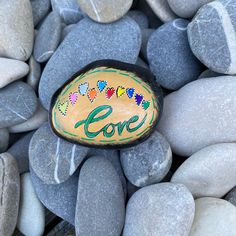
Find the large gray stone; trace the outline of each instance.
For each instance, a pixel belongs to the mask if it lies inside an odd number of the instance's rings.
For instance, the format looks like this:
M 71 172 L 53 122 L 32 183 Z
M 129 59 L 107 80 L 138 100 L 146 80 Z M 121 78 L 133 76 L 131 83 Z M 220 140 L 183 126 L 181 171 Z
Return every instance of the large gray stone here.
M 188 236 L 190 231 L 194 216 L 194 211 L 195 209 L 193 197 L 184 185 L 168 183 L 162 183 L 142 188 L 133 194 L 128 203 L 126 210 L 126 218 L 123 236 L 155 236 L 159 235 L 168 236 Z
M 164 98 L 164 107 L 161 119 L 158 126 L 159 131 L 166 137 L 174 153 L 185 156 L 189 156 L 201 149 L 212 144 L 230 142 L 236 142 L 236 135 L 235 131 L 236 127 L 235 119 L 236 113 L 236 77 L 226 76 L 200 79 L 186 85 L 176 92 L 170 94 Z
M 81 169 L 79 178 L 76 211 L 75 224 L 76 230 L 78 235 L 83 236 L 93 235 L 102 236 L 107 235 L 116 236 L 120 235 L 123 227 L 125 214 L 124 196 L 121 183 L 118 175 L 111 163 L 106 158 L 98 157 L 92 157 L 85 162 Z
M 0 90 L 0 127 L 7 127 L 15 125 L 26 121 L 31 117 L 32 117 L 36 110 L 38 105 L 38 103 L 36 95 L 34 91 L 29 85 L 25 83 L 20 81 L 17 81 L 5 87 Z
M 52 96 L 58 88 L 62 86 L 73 74 L 88 64 L 93 61 L 104 59 L 112 59 L 132 63 L 136 62 L 141 46 L 141 34 L 140 29 L 136 22 L 128 17 L 121 18 L 121 20 L 111 24 L 100 24 L 86 18 L 80 21 L 75 28 L 65 39 L 60 45 L 47 64 L 42 74 L 39 86 L 39 96 L 45 109 L 49 109 L 50 101 Z

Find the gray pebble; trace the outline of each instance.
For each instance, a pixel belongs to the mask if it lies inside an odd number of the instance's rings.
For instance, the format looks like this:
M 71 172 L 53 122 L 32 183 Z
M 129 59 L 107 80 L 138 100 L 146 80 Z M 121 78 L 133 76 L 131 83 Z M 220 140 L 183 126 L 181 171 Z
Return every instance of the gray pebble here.
M 120 20 L 111 24 L 99 24 L 87 18 L 84 19 L 79 22 L 74 30 L 68 35 L 55 52 L 47 64 L 42 74 L 39 86 L 39 95 L 43 106 L 47 109 L 49 109 L 50 101 L 52 96 L 58 88 L 64 84 L 72 75 L 89 63 L 96 60 L 105 59 L 112 59 L 132 63 L 136 62 L 140 50 L 141 42 L 141 34 L 140 29 L 136 22 L 128 17 L 125 17 Z
M 37 98 L 35 93 L 33 89 L 27 84 L 23 82 L 19 81 L 17 81 L 5 87 L 0 90 L 0 127 L 7 127 L 11 126 L 27 121 L 36 111 L 38 104 Z
M 121 161 L 124 172 L 128 180 L 133 184 L 138 187 L 143 187 L 152 184 L 160 182 L 164 178 L 168 172 L 171 166 L 172 160 L 172 154 L 170 146 L 164 137 L 159 133 L 156 130 L 147 140 L 140 144 L 136 146 L 126 149 L 121 149 Z
M 82 167 L 80 173 L 78 187 L 78 191 L 75 222 L 76 230 L 77 234 L 81 236 L 94 235 L 101 236 L 108 235 L 115 236 L 120 235 L 123 227 L 125 213 L 124 196 L 120 179 L 111 163 L 106 158 L 98 157 L 92 157 L 87 160 Z
M 127 15 L 132 18 L 132 19 L 136 21 L 136 22 L 142 30 L 143 29 L 148 28 L 148 24 L 149 25 L 147 16 L 141 11 L 137 10 L 132 10 L 128 12 Z
M 2 153 L 6 151 L 8 147 L 9 143 L 9 132 L 7 128 L 3 128 L 1 129 L 0 130 L 0 153 Z
M 55 12 L 51 12 L 43 22 L 41 26 L 40 27 L 35 39 L 34 50 L 34 57 L 39 63 L 45 62 L 51 57 L 57 48 L 61 38 L 61 31 L 62 31 L 60 15 Z
M 184 85 L 198 78 L 203 69 L 202 65 L 193 54 L 189 46 L 187 34 L 187 28 L 189 21 L 181 19 L 177 19 L 165 24 L 159 28 L 153 33 L 149 39 L 147 47 L 147 55 L 151 70 L 154 74 L 158 83 L 162 86 L 168 89 L 174 90 L 178 89 Z

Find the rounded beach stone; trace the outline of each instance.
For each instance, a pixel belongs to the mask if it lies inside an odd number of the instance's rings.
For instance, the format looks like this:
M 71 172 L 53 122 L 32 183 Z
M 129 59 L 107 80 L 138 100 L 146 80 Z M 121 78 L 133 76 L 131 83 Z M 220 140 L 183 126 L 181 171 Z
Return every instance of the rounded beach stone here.
M 56 136 L 51 130 L 48 123 L 45 123 L 35 132 L 31 140 L 29 148 L 29 156 L 30 164 L 32 168 L 39 178 L 47 184 L 57 184 L 61 183 L 65 181 L 75 172 L 77 168 L 86 156 L 88 152 L 88 148 L 74 144 L 68 142 Z
M 236 55 L 235 51 L 236 45 L 236 37 L 235 33 L 236 23 L 235 15 L 234 13 L 236 9 L 236 1 L 232 0 L 228 1 L 224 0 L 217 0 L 203 6 L 198 12 L 192 21 L 188 26 L 188 37 L 191 49 L 197 58 L 210 69 L 216 72 L 226 74 L 236 74 Z
M 88 64 L 94 61 L 102 59 L 111 59 L 118 60 L 134 64 L 136 62 L 141 46 L 141 32 L 139 27 L 135 21 L 128 17 L 121 18 L 121 20 L 111 24 L 99 24 L 87 18 L 84 19 L 79 22 L 74 30 L 65 38 L 47 64 L 40 79 L 39 90 L 39 96 L 43 105 L 47 109 L 49 109 L 51 98 L 55 91 L 62 86 L 65 82 L 71 78 L 71 76 Z M 119 50 L 115 49 L 119 48 Z
M 204 198 L 200 198 L 195 201 L 196 208 L 195 215 L 192 227 L 189 236 L 202 236 L 217 235 L 221 235 L 234 236 L 236 231 L 236 227 L 235 223 L 236 219 L 236 210 L 235 206 L 224 200 L 215 198 L 206 197 Z
M 45 224 L 45 210 L 42 204 L 38 199 L 32 184 L 31 178 L 29 173 L 24 173 L 26 174 L 21 175 L 21 191 L 20 198 L 19 213 L 18 218 L 17 227 L 22 234 L 27 235 L 32 235 L 38 236 L 43 235 Z
M 209 146 L 197 152 L 188 158 L 177 170 L 172 177 L 171 182 L 184 184 L 190 191 L 195 198 L 204 197 L 218 197 L 220 198 L 226 194 L 230 190 L 235 186 L 236 178 L 236 143 L 223 143 Z
M 92 19 L 98 22 L 103 23 L 109 23 L 117 20 L 124 16 L 128 11 L 132 5 L 133 1 L 134 0 L 102 0 L 104 1 L 96 0 L 89 1 L 85 0 L 77 0 L 81 9 Z
M 7 128 L 4 128 L 0 129 L 0 153 L 5 152 L 8 147 L 9 143 L 9 132 Z
M 34 91 L 29 85 L 25 83 L 20 81 L 17 81 L 5 87 L 0 90 L 0 126 L 1 128 L 5 127 L 9 127 L 26 121 L 35 114 L 38 104 L 38 103 L 36 95 Z
M 0 58 L 0 88 L 2 88 L 14 81 L 20 79 L 29 73 L 29 66 L 25 63 L 21 61 L 10 59 L 4 58 Z
M 121 155 L 121 161 L 124 172 L 128 180 L 133 184 L 138 187 L 143 187 L 152 184 L 160 182 L 165 176 L 168 172 L 171 166 L 172 160 L 172 154 L 170 146 L 164 137 L 159 133 L 156 130 L 146 141 L 134 147 L 128 148 L 129 149 L 124 149 L 120 151 Z
M 74 225 L 75 219 L 75 213 L 76 203 L 78 184 L 78 177 L 74 175 L 68 179 L 68 180 L 63 183 L 59 184 L 48 184 L 44 183 L 41 179 L 37 177 L 32 168 L 30 166 L 30 173 L 34 189 L 39 199 L 47 209 L 48 209 L 56 215 Z
M 0 56 L 7 57 L 19 60 L 26 61 L 30 57 L 32 50 L 33 46 L 34 34 L 33 20 L 32 11 L 31 5 L 29 0 L 8 0 L 6 1 L 2 1 L 0 5 L 0 39 L 1 37 L 0 46 Z
M 172 21 L 173 20 L 178 17 L 173 13 L 173 12 L 169 6 L 167 0 L 147 0 L 147 2 L 158 17 L 164 22 Z
M 0 203 L 1 201 L 0 208 L 0 235 L 5 236 L 12 235 L 14 231 L 17 221 L 18 212 L 20 195 L 20 179 L 16 161 L 13 156 L 8 153 L 2 153 L 0 156 L 0 177 L 1 181 L 0 182 Z
M 91 157 L 85 162 L 80 171 L 76 209 L 75 223 L 75 227 L 78 235 L 84 236 L 91 235 L 109 235 L 113 236 L 120 235 L 123 227 L 125 214 L 124 195 L 121 182 L 117 173 L 110 161 L 105 158 L 99 157 Z
M 175 90 L 192 81 L 198 78 L 203 69 L 202 65 L 193 54 L 189 46 L 187 34 L 187 26 L 189 21 L 182 19 L 177 19 L 167 23 L 158 28 L 150 37 L 147 46 L 147 55 L 150 68 L 156 77 L 157 82 L 162 86 L 166 88 L 171 90 Z
M 142 188 L 133 194 L 128 203 L 126 210 L 126 217 L 123 236 L 145 236 L 168 235 L 173 235 L 173 231 L 175 236 L 188 236 L 190 231 L 194 216 L 194 211 L 195 209 L 193 197 L 185 186 L 180 184 L 164 183 L 153 185 Z
M 220 143 L 235 142 L 236 138 L 236 134 L 234 131 L 236 128 L 236 124 L 234 121 L 236 114 L 235 108 L 236 106 L 236 88 L 236 77 L 230 76 L 220 76 L 222 77 L 208 78 L 197 80 L 188 84 L 179 90 L 166 96 L 164 99 L 163 111 L 161 119 L 158 126 L 159 131 L 165 136 L 170 145 L 173 152 L 179 155 L 185 156 L 189 156 L 201 149 L 212 144 Z
M 31 2 L 33 17 L 33 21 L 35 27 L 45 16 L 46 16 L 50 9 L 51 5 L 51 4 L 50 0 L 30 0 Z
M 148 19 L 146 15 L 141 11 L 137 10 L 132 10 L 128 12 L 127 15 L 132 18 L 132 19 L 136 21 L 136 22 L 140 27 L 142 29 L 148 28 Z
M 34 57 L 39 63 L 45 62 L 51 57 L 57 48 L 59 44 L 61 37 L 62 26 L 61 25 L 61 19 L 58 13 L 54 12 L 51 12 L 43 22 L 41 26 L 40 27 L 35 39 L 34 48 Z

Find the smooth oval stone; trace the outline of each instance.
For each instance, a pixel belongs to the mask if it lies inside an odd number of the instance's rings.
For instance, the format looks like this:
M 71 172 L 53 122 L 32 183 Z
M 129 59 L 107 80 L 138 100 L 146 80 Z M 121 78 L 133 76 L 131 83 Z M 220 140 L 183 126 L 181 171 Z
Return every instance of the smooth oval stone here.
M 2 1 L 0 5 L 0 36 L 1 40 L 0 45 L 0 56 L 7 57 L 19 60 L 26 61 L 30 56 L 32 51 L 34 38 L 34 32 L 32 10 L 31 5 L 29 0 L 8 0 L 6 1 Z
M 29 66 L 25 63 L 21 61 L 10 59 L 4 58 L 0 58 L 0 88 L 2 88 L 14 81 L 20 79 L 29 73 Z
M 123 227 L 125 215 L 124 195 L 119 177 L 116 171 L 108 159 L 100 157 L 92 157 L 85 162 L 80 171 L 76 209 L 75 225 L 77 234 L 81 236 L 94 235 L 108 235 L 115 236 L 120 235 Z
M 42 181 L 34 172 L 32 168 L 30 166 L 30 173 L 34 189 L 36 192 L 37 196 L 44 206 L 56 215 L 69 222 L 74 225 L 75 219 L 75 213 L 76 203 L 78 184 L 78 176 L 73 175 L 72 177 L 71 177 L 66 181 L 60 184 L 47 184 Z
M 173 20 L 178 17 L 173 13 L 173 12 L 169 6 L 167 0 L 147 0 L 147 2 L 158 17 L 161 21 L 166 22 Z
M 236 231 L 236 227 L 235 223 L 236 219 L 236 207 L 224 200 L 215 198 L 206 197 L 202 198 L 196 200 L 195 203 L 196 207 L 195 216 L 191 230 L 189 236 L 198 236 L 221 235 L 234 236 Z
M 68 142 L 56 136 L 51 130 L 48 123 L 45 123 L 35 132 L 31 140 L 29 148 L 29 156 L 30 164 L 32 168 L 39 178 L 47 184 L 57 184 L 61 183 L 65 181 L 75 172 L 77 168 L 86 156 L 88 152 L 88 148 L 74 144 Z
M 119 19 L 126 14 L 132 5 L 133 1 L 134 0 L 102 0 L 104 1 L 97 0 L 93 0 L 89 1 L 85 0 L 77 0 L 81 9 L 92 19 L 98 22 L 105 23 L 109 23 L 115 21 Z
M 147 55 L 149 64 L 151 70 L 154 74 L 158 83 L 165 88 L 172 90 L 178 89 L 191 81 L 196 80 L 204 68 L 202 65 L 193 54 L 189 45 L 187 34 L 187 26 L 189 21 L 182 19 L 176 19 L 176 20 L 166 23 L 157 29 L 151 36 L 148 42 L 147 47 Z
M 184 184 L 196 198 L 203 197 L 218 197 L 220 198 L 226 194 L 230 190 L 235 186 L 236 178 L 236 143 L 223 143 L 209 146 L 197 152 L 188 158 L 177 170 L 172 177 L 171 182 Z
M 20 179 L 16 161 L 13 156 L 8 153 L 2 153 L 0 156 L 0 204 L 0 235 L 5 236 L 12 235 L 14 231 L 17 221 L 18 211 L 20 196 Z
M 135 63 L 139 53 L 141 45 L 141 32 L 136 22 L 130 18 L 125 17 L 120 20 L 111 24 L 100 24 L 86 18 L 80 21 L 72 32 L 65 38 L 47 64 L 40 79 L 39 90 L 39 96 L 44 107 L 48 110 L 50 105 L 52 95 L 75 73 L 91 62 L 102 59 L 111 59 L 118 60 L 130 63 Z M 119 50 L 115 49 L 119 48 Z
M 0 129 L 0 153 L 5 152 L 8 147 L 9 143 L 9 132 L 7 128 L 4 128 Z
M 189 156 L 201 149 L 212 144 L 220 143 L 235 142 L 236 138 L 236 134 L 234 131 L 236 128 L 236 124 L 234 121 L 236 114 L 236 88 L 236 77 L 226 76 L 220 76 L 222 77 L 208 78 L 197 80 L 186 85 L 176 92 L 172 93 L 165 97 L 164 102 L 163 114 L 158 126 L 159 131 L 166 137 L 174 153 L 185 156 Z
M 140 143 L 143 139 L 148 137 L 153 130 L 160 116 L 162 108 L 162 94 L 160 88 L 153 82 L 154 78 L 149 71 L 137 66 L 116 61 L 106 60 L 92 63 L 77 73 L 61 88 L 57 91 L 53 97 L 50 112 L 50 122 L 53 130 L 57 135 L 70 141 L 89 146 L 114 147 L 120 147 Z
M 173 11 L 176 14 L 180 17 L 185 18 L 191 18 L 195 15 L 199 8 L 200 8 L 204 5 L 214 0 L 167 0 L 168 3 L 170 7 Z
M 194 216 L 194 209 L 195 209 L 193 197 L 185 186 L 180 184 L 163 183 L 149 186 L 142 188 L 133 194 L 128 203 L 126 210 L 126 216 L 125 225 L 123 233 L 123 236 L 145 236 L 168 235 L 173 235 L 173 231 L 175 236 L 188 236 L 190 231 Z
M 55 12 L 51 12 L 43 22 L 41 26 L 40 27 L 35 39 L 34 50 L 34 57 L 39 63 L 45 62 L 51 57 L 57 48 L 59 44 L 61 37 L 62 26 L 61 25 L 61 19 L 59 15 Z
M 7 127 L 15 125 L 26 121 L 31 117 L 32 117 L 36 110 L 37 109 L 38 103 L 36 95 L 33 89 L 27 84 L 23 82 L 19 81 L 17 81 L 5 87 L 0 90 L 0 127 Z
M 21 193 L 20 198 L 19 213 L 18 218 L 17 227 L 22 234 L 27 235 L 33 235 L 37 236 L 43 235 L 45 224 L 45 210 L 42 204 L 38 199 L 32 184 L 31 178 L 29 173 L 24 173 L 26 174 L 21 175 Z
M 148 24 L 149 24 L 147 16 L 141 11 L 137 10 L 132 10 L 128 12 L 127 15 L 132 18 L 132 19 L 136 21 L 136 22 L 140 27 L 142 29 L 148 28 Z
M 121 161 L 124 172 L 128 180 L 133 184 L 138 187 L 144 187 L 144 186 L 160 182 L 165 176 L 168 172 L 171 166 L 172 160 L 172 154 L 170 146 L 164 137 L 159 133 L 156 130 L 146 141 L 134 147 L 126 149 L 121 150 Z
M 192 21 L 188 26 L 188 37 L 191 49 L 197 58 L 210 69 L 216 72 L 226 74 L 236 74 L 236 56 L 235 52 L 236 44 L 236 33 L 235 35 L 236 23 L 235 15 L 234 13 L 236 9 L 236 1 L 232 0 L 228 1 L 222 0 L 217 0 L 205 5 L 199 10 L 197 14 Z

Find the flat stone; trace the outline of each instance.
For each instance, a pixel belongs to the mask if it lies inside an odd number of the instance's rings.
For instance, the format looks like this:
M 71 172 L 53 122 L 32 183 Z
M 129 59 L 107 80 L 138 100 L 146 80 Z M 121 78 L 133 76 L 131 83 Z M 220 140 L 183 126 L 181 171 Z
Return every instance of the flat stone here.
M 197 13 L 193 20 L 188 26 L 188 37 L 190 46 L 193 52 L 198 59 L 210 69 L 216 72 L 220 73 L 233 75 L 236 74 L 236 55 L 235 51 L 236 39 L 235 31 L 236 27 L 236 19 L 234 13 L 236 9 L 236 1 L 232 0 L 228 1 L 222 0 L 217 0 L 203 6 Z
M 29 153 L 28 155 L 29 148 L 29 144 L 34 132 L 31 132 L 21 138 L 12 145 L 7 151 L 9 153 L 14 157 L 17 163 L 20 175 L 21 174 L 29 171 Z
M 0 128 L 12 126 L 26 121 L 31 117 L 32 117 L 35 112 L 37 108 L 38 103 L 36 95 L 34 91 L 29 85 L 25 83 L 20 81 L 17 81 L 5 87 L 0 90 Z
M 93 0 L 89 1 L 85 0 L 77 0 L 81 9 L 92 19 L 95 21 L 103 23 L 110 23 L 115 21 L 121 18 L 127 13 L 131 6 L 132 6 L 133 0 L 102 0 L 104 1 L 97 0 Z
M 172 160 L 172 154 L 170 146 L 164 137 L 159 133 L 156 130 L 146 141 L 136 146 L 127 149 L 123 149 L 120 151 L 121 159 L 121 163 L 125 174 L 128 180 L 133 184 L 138 187 L 142 187 L 160 182 L 165 176 L 168 172 L 171 166 Z
M 221 235 L 234 236 L 236 231 L 236 227 L 235 223 L 236 219 L 236 208 L 231 204 L 224 200 L 215 198 L 206 197 L 202 198 L 196 200 L 195 203 L 196 207 L 195 216 L 191 231 L 189 236 L 198 236 Z
M 0 197 L 1 195 L 0 202 L 1 202 L 0 207 L 0 235 L 9 236 L 13 234 L 17 221 L 19 203 L 20 195 L 20 179 L 16 161 L 10 154 L 6 153 L 2 153 L 0 156 Z
M 38 107 L 34 115 L 26 121 L 22 123 L 16 125 L 9 128 L 9 132 L 13 133 L 17 133 L 30 131 L 38 129 L 40 126 L 48 120 L 48 112 L 44 109 L 40 103 L 39 102 Z
M 48 123 L 45 123 L 35 132 L 31 140 L 29 148 L 29 156 L 30 164 L 32 168 L 39 178 L 47 184 L 58 184 L 63 182 L 67 180 L 76 170 L 86 156 L 88 152 L 88 148 L 71 143 L 64 140 L 56 136 L 51 130 Z
M 0 129 L 0 153 L 5 152 L 7 150 L 9 143 L 9 132 L 7 128 L 4 128 Z
M 143 29 L 148 28 L 149 23 L 148 20 L 147 16 L 141 11 L 137 10 L 132 10 L 128 12 L 127 15 L 132 18 L 132 19 L 136 21 L 136 22 L 142 30 Z
M 194 216 L 194 200 L 188 189 L 184 185 L 168 183 L 161 183 L 142 188 L 133 194 L 128 203 L 126 210 L 126 216 L 123 236 L 145 236 L 168 235 L 173 235 L 173 231 L 175 236 L 188 236 L 190 231 Z
M 41 68 L 40 63 L 39 63 L 35 60 L 33 56 L 31 56 L 29 60 L 29 73 L 27 77 L 27 84 L 28 84 L 36 91 L 38 91 L 38 86 L 41 75 Z
M 79 7 L 77 0 L 51 0 L 52 9 L 60 15 L 63 21 L 67 24 L 71 24 L 76 23 L 83 18 L 84 14 L 83 13 Z
M 62 26 L 61 25 L 61 19 L 58 13 L 54 12 L 51 12 L 46 18 L 41 25 L 35 39 L 34 48 L 34 57 L 39 63 L 45 62 L 51 57 L 57 48 L 59 44 L 61 37 Z
M 29 70 L 29 66 L 25 63 L 21 61 L 10 59 L 4 58 L 0 58 L 0 88 L 2 88 L 16 80 L 23 78 L 24 76 L 28 74 Z
M 42 204 L 38 199 L 32 184 L 31 178 L 29 173 L 24 173 L 26 174 L 21 175 L 21 191 L 20 198 L 19 213 L 18 218 L 17 227 L 22 234 L 26 235 L 43 235 L 45 224 L 45 210 Z
M 162 107 L 162 93 L 158 85 L 154 84 L 154 76 L 146 70 L 131 64 L 123 63 L 116 61 L 107 60 L 92 63 L 74 76 L 56 92 L 52 99 L 50 111 L 50 123 L 53 131 L 59 136 L 69 141 L 88 146 L 94 147 L 99 146 L 116 148 L 138 144 L 149 136 L 153 131 L 161 113 Z M 127 111 L 122 112 L 125 106 Z M 91 132 L 91 126 L 94 127 Z
M 46 236 L 63 236 L 67 235 L 70 236 L 68 235 L 74 236 L 76 234 L 75 231 L 75 227 L 69 223 L 65 221 L 62 221 L 56 225 Z
M 172 177 L 171 182 L 184 184 L 190 191 L 195 198 L 206 197 L 216 197 L 221 198 L 235 186 L 236 178 L 236 143 L 223 143 L 209 146 L 197 152 L 188 158 L 177 170 Z
M 163 87 L 171 90 L 175 90 L 194 80 L 196 80 L 204 68 L 202 65 L 193 54 L 189 45 L 187 33 L 187 26 L 189 21 L 182 19 L 177 19 L 166 24 L 160 27 L 153 33 L 149 39 L 147 46 L 147 55 L 150 68 L 156 77 L 157 82 Z
M 164 98 L 164 107 L 161 119 L 158 126 L 159 131 L 164 135 L 170 144 L 173 152 L 179 155 L 185 156 L 189 156 L 201 149 L 207 146 L 218 143 L 226 143 L 235 142 L 236 138 L 236 135 L 234 131 L 236 128 L 236 123 L 234 122 L 236 114 L 235 110 L 236 104 L 236 90 L 234 89 L 236 86 L 236 77 L 230 76 L 220 76 L 222 77 L 208 78 L 197 80 L 188 84 L 176 92 L 170 94 Z
M 85 162 L 80 171 L 76 209 L 75 226 L 77 234 L 82 236 L 93 235 L 108 235 L 115 236 L 121 234 L 124 222 L 125 213 L 124 196 L 121 183 L 118 175 L 111 163 L 106 158 L 98 157 L 92 157 Z
M 37 196 L 46 208 L 48 209 L 56 215 L 74 225 L 75 217 L 76 200 L 77 196 L 78 182 L 78 177 L 74 175 L 68 179 L 68 180 L 63 183 L 59 184 L 46 184 L 39 178 L 37 176 L 34 172 L 32 168 L 30 168 L 30 173 L 34 189 L 36 192 Z
M 164 22 L 172 21 L 173 20 L 178 17 L 173 13 L 173 12 L 169 6 L 167 0 L 147 0 L 147 2 L 158 17 Z
M 32 7 L 33 19 L 34 26 L 35 26 L 46 16 L 50 9 L 51 5 L 51 4 L 50 0 L 30 0 L 31 2 Z
M 65 38 L 47 64 L 40 79 L 39 90 L 39 96 L 44 108 L 49 109 L 51 98 L 54 93 L 79 70 L 93 61 L 104 59 L 111 59 L 118 60 L 130 63 L 135 63 L 139 54 L 141 43 L 141 32 L 136 22 L 128 17 L 121 18 L 121 20 L 111 24 L 100 24 L 86 18 L 80 21 L 72 32 Z M 115 48 L 119 48 L 118 52 Z
M 175 14 L 182 18 L 192 18 L 197 12 L 199 8 L 208 3 L 214 1 L 212 0 L 197 0 L 199 1 L 193 0 L 167 0 L 167 3 Z
M 1 37 L 0 46 L 0 57 L 6 57 L 15 59 L 25 61 L 30 57 L 32 51 L 34 38 L 34 32 L 32 10 L 31 5 L 29 0 L 9 0 L 1 2 L 0 8 L 0 39 Z

